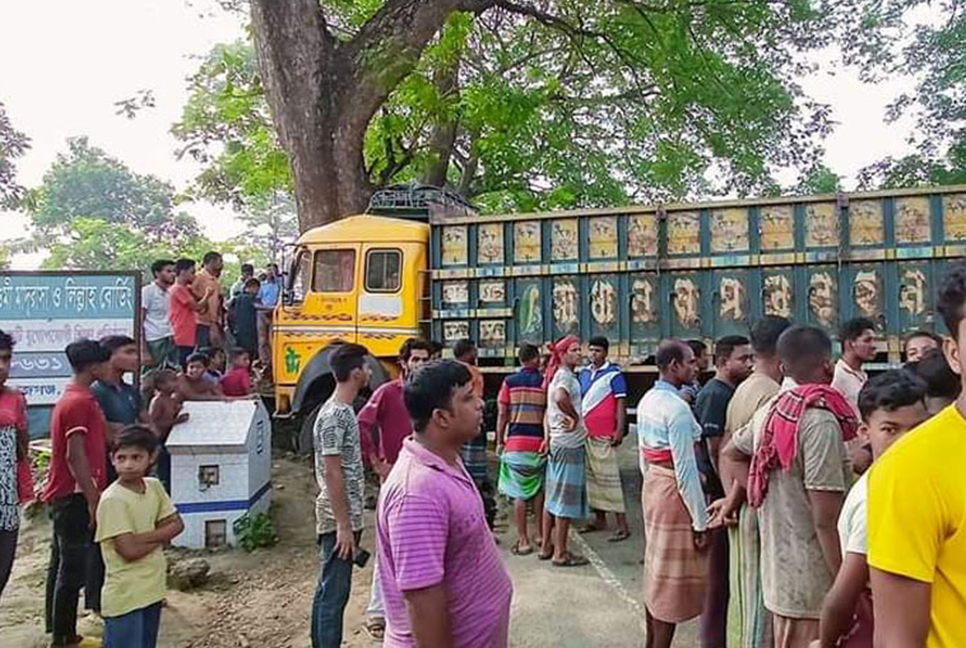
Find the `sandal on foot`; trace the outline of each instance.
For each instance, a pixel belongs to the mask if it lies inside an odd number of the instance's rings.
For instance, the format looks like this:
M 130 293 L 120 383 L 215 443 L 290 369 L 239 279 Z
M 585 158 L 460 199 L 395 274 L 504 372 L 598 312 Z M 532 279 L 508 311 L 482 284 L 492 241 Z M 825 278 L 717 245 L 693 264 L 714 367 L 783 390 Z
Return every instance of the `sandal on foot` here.
M 612 536 L 608 538 L 608 542 L 615 543 L 624 541 L 630 537 L 630 531 L 620 529 L 616 531 Z
M 518 544 L 516 544 L 511 547 L 510 551 L 513 555 L 520 556 L 526 556 L 532 554 L 534 550 L 531 545 L 527 545 L 522 547 Z
M 553 567 L 574 567 L 583 566 L 589 564 L 589 560 L 585 556 L 568 553 L 562 561 L 552 561 Z
M 549 545 L 549 552 L 546 550 L 542 550 L 538 555 L 538 560 L 545 561 L 553 559 L 553 547 Z
M 583 527 L 578 530 L 578 533 L 583 534 L 591 533 L 601 531 L 605 529 L 604 527 L 600 527 L 595 523 L 589 523 Z

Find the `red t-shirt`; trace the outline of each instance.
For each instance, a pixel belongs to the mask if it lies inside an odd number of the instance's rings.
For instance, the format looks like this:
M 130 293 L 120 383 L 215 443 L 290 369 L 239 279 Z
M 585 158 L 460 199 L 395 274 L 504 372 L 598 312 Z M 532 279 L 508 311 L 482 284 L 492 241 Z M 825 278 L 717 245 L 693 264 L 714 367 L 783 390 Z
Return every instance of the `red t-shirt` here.
M 250 374 L 247 368 L 236 368 L 228 372 L 221 380 L 221 384 L 222 390 L 225 396 L 248 396 L 251 392 L 251 385 Z
M 196 343 L 196 320 L 194 308 L 195 299 L 191 292 L 189 287 L 177 283 L 169 289 L 169 318 L 172 328 L 175 345 L 185 347 L 193 347 Z
M 46 502 L 80 492 L 67 463 L 67 445 L 69 437 L 75 434 L 84 435 L 85 454 L 96 486 L 101 491 L 107 486 L 106 463 L 106 422 L 102 411 L 91 389 L 71 382 L 55 405 L 51 415 L 50 430 L 52 452 L 47 479 L 41 499 Z

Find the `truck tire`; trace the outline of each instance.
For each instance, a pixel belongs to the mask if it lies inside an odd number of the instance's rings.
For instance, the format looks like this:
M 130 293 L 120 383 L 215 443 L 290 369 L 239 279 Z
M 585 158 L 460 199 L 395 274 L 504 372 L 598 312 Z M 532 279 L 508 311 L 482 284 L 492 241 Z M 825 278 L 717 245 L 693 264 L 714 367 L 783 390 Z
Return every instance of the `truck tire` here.
M 296 454 L 304 456 L 311 455 L 313 451 L 313 434 L 315 421 L 325 401 L 322 401 L 310 410 L 309 415 L 303 416 L 298 434 L 293 437 L 293 450 Z

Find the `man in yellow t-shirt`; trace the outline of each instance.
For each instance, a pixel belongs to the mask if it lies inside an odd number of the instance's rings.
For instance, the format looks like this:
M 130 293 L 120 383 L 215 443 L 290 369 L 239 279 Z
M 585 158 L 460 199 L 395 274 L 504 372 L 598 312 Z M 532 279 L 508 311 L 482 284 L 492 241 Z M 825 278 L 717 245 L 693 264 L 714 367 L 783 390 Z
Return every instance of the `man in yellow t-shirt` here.
M 105 620 L 104 648 L 155 648 L 160 623 L 161 603 L 166 594 L 166 562 L 161 547 L 180 533 L 185 526 L 158 479 L 144 477 L 155 455 L 158 443 L 157 438 L 149 428 L 131 425 L 117 434 L 111 459 L 119 478 L 103 492 L 97 510 L 96 541 L 100 543 L 106 574 L 102 595 L 102 615 Z
M 868 506 L 868 562 L 870 566 L 874 606 L 876 644 L 877 648 L 904 648 L 924 646 L 928 648 L 959 648 L 966 645 L 966 465 L 966 395 L 961 394 L 956 402 L 894 444 L 874 466 L 869 479 Z M 945 277 L 937 306 L 952 337 L 944 340 L 944 351 L 951 367 L 966 382 L 966 263 L 960 263 Z

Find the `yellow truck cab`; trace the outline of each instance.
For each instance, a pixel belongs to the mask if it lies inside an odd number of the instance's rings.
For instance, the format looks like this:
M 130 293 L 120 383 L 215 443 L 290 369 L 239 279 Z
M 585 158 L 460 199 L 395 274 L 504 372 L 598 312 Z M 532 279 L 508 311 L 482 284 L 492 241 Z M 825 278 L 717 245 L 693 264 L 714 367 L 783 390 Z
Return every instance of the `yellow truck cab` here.
M 426 334 L 429 314 L 427 262 L 430 231 L 429 224 L 401 219 L 359 214 L 307 231 L 297 240 L 288 284 L 275 314 L 272 342 L 277 417 L 303 414 L 311 422 L 311 414 L 330 394 L 335 384 L 327 361 L 334 342 L 355 342 L 366 346 L 377 360 L 373 365 L 373 386 L 393 377 L 397 370 L 395 359 L 402 344 L 408 338 Z

